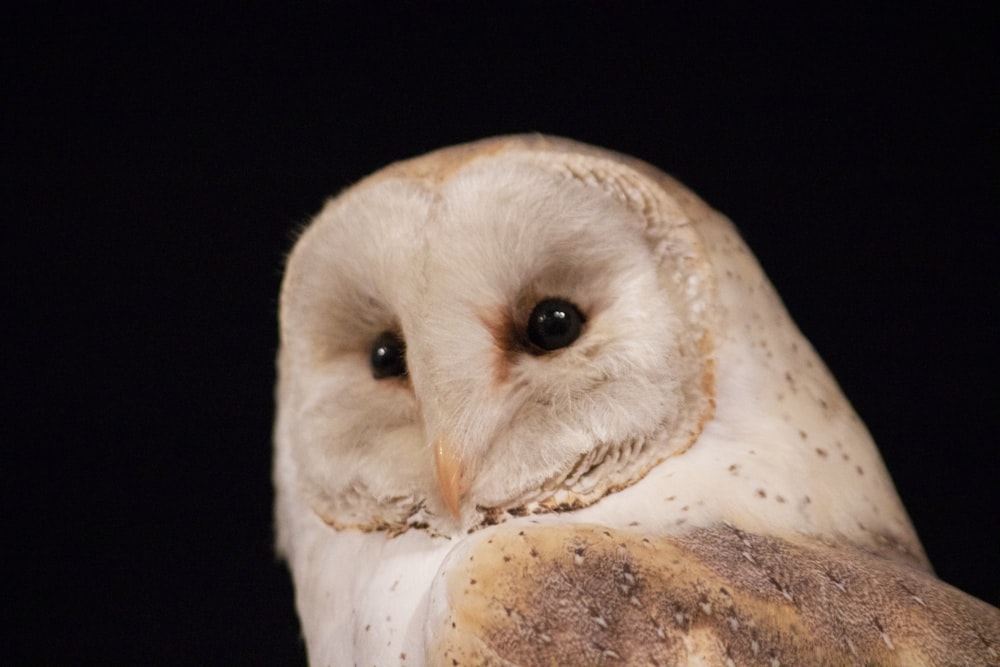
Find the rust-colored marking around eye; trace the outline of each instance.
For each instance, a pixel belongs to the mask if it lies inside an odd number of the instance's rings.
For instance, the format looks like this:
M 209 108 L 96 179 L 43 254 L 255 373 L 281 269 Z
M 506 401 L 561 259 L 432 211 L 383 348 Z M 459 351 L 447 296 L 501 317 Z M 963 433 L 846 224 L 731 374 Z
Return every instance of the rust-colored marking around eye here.
M 489 332 L 493 341 L 493 357 L 491 362 L 492 376 L 494 387 L 508 382 L 516 351 L 525 346 L 518 331 L 513 314 L 509 308 L 501 306 L 490 311 L 479 313 L 479 320 Z

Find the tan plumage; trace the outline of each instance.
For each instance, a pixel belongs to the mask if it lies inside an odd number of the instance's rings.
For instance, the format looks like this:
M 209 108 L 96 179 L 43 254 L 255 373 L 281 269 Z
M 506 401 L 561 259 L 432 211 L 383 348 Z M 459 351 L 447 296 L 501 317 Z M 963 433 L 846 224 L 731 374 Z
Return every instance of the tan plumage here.
M 646 537 L 641 530 L 616 530 L 587 524 L 550 528 L 506 526 L 461 548 L 447 577 L 445 612 L 431 621 L 431 635 L 437 637 L 430 655 L 433 664 L 598 665 L 727 665 L 985 665 L 997 663 L 998 610 L 943 583 L 925 571 L 850 548 L 813 539 L 786 540 L 747 533 L 726 524 L 671 537 Z
M 282 292 L 275 472 L 279 547 L 290 562 L 311 662 L 315 664 L 996 664 L 1000 634 L 1000 612 L 936 580 L 872 440 L 816 354 L 797 329 L 733 225 L 668 176 L 632 158 L 565 140 L 528 136 L 499 138 L 451 148 L 390 166 L 331 200 L 302 236 L 290 257 Z M 554 347 L 539 348 L 528 320 L 553 297 L 580 314 L 580 330 Z M 405 344 L 405 369 L 382 374 L 372 356 L 381 339 Z

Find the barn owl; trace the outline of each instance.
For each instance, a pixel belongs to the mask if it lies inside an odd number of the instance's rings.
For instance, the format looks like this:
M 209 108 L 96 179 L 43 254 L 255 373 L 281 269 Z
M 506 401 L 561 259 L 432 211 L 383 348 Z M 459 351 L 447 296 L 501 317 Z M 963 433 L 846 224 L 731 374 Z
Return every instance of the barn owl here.
M 315 665 L 662 665 L 999 664 L 1000 611 L 936 579 L 870 436 L 783 305 L 731 223 L 670 177 L 633 158 L 563 139 L 516 135 L 448 148 L 385 168 L 330 200 L 298 240 L 289 258 L 281 292 L 275 460 L 277 541 L 291 569 L 309 660 Z

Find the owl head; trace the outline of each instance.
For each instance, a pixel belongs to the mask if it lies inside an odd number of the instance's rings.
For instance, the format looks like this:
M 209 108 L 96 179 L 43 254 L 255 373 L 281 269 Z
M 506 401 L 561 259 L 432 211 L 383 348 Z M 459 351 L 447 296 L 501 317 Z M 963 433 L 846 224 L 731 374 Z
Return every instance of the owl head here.
M 539 147 L 567 148 L 569 143 L 523 137 L 519 150 L 452 150 L 388 168 L 332 199 L 300 238 L 290 258 L 282 293 L 281 422 L 302 489 L 316 513 L 332 526 L 400 530 L 425 525 L 439 532 L 466 530 L 511 516 L 583 507 L 642 478 L 656 464 L 690 446 L 713 411 L 712 331 L 708 320 L 715 289 L 687 211 L 640 171 L 608 156 L 588 155 L 586 160 L 559 160 Z

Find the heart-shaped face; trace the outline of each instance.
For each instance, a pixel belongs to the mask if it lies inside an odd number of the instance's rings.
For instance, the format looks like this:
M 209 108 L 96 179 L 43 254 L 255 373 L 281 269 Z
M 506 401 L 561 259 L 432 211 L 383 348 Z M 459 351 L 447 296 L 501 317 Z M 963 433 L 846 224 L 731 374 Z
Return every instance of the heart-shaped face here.
M 365 181 L 330 203 L 303 235 L 290 259 L 282 302 L 284 408 L 296 413 L 290 444 L 301 487 L 314 511 L 333 527 L 401 531 L 418 526 L 444 535 L 495 523 L 506 517 L 584 507 L 639 480 L 655 465 L 690 446 L 712 413 L 712 340 L 705 314 L 713 309 L 714 287 L 698 241 L 682 213 L 646 179 L 612 161 L 594 159 L 591 164 L 550 164 L 529 151 L 470 161 L 435 179 L 390 172 Z

